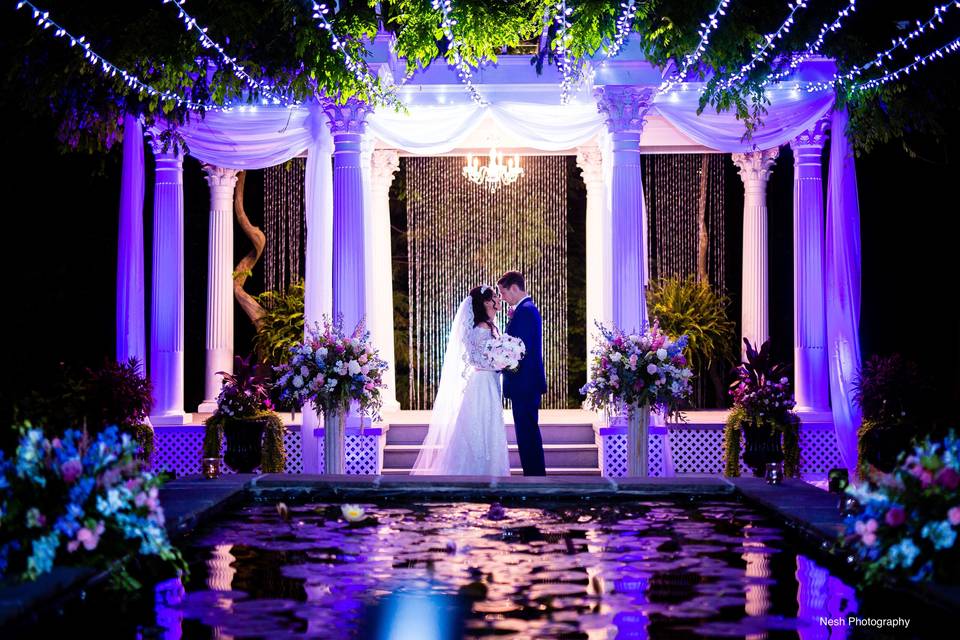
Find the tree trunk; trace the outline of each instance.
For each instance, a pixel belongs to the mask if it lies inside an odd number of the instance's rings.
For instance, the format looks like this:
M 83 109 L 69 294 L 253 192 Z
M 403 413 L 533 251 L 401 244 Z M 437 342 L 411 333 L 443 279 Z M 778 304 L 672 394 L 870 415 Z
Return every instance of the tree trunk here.
M 700 282 L 708 281 L 708 268 L 707 263 L 709 244 L 709 236 L 706 221 L 707 191 L 708 184 L 709 154 L 702 154 L 702 161 L 700 175 L 700 188 L 698 206 L 698 226 L 699 230 L 698 243 L 697 274 L 697 281 Z
M 263 253 L 266 241 L 264 233 L 250 222 L 244 209 L 243 198 L 246 171 L 240 171 L 237 180 L 234 205 L 236 218 L 241 228 L 253 244 L 253 248 L 240 260 L 234 271 L 233 286 L 236 300 L 255 326 L 258 326 L 265 312 L 263 308 L 252 295 L 245 291 L 243 287 L 246 281 L 252 273 L 253 268 Z

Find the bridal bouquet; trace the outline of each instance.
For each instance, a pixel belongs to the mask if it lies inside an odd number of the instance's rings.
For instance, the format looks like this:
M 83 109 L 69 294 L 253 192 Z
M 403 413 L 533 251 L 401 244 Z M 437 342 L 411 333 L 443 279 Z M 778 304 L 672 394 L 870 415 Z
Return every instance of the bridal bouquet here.
M 593 410 L 619 410 L 631 406 L 649 406 L 654 410 L 670 410 L 692 393 L 692 372 L 683 353 L 687 340 L 686 335 L 674 340 L 660 331 L 659 324 L 656 322 L 642 333 L 628 334 L 616 327 L 609 329 L 597 323 L 600 333 L 591 364 L 591 380 L 580 390 Z
M 489 339 L 485 345 L 486 355 L 493 368 L 503 371 L 514 373 L 518 371 L 520 362 L 526 354 L 526 348 L 521 339 L 507 334 L 504 334 L 498 337 Z
M 304 342 L 291 348 L 289 362 L 274 369 L 280 375 L 275 386 L 280 389 L 280 399 L 300 406 L 311 401 L 318 412 L 344 412 L 353 401 L 358 404 L 360 414 L 377 418 L 382 401 L 380 391 L 385 385 L 383 375 L 388 365 L 379 356 L 362 321 L 349 336 L 344 332 L 341 318 L 334 322 L 324 316 L 322 327 L 318 322 L 308 329 L 308 334 Z
M 960 581 L 960 545 L 956 542 L 960 527 L 960 440 L 952 433 L 940 442 L 922 441 L 902 457 L 900 465 L 889 474 L 878 473 L 859 486 L 849 485 L 846 493 L 856 500 L 856 506 L 846 518 L 846 542 L 852 544 L 864 567 L 866 583 L 881 582 L 888 577 L 906 578 L 912 581 L 930 581 L 955 584 Z

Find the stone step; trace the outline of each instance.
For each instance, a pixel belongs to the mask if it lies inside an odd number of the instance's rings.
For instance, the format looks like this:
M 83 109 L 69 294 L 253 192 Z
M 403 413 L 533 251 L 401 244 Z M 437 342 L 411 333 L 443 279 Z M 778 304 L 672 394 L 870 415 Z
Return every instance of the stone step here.
M 593 425 L 589 423 L 572 423 L 570 424 L 541 424 L 540 429 L 544 444 L 595 444 L 595 434 Z M 391 424 L 386 434 L 386 445 L 421 445 L 430 425 L 425 424 Z M 506 424 L 506 431 L 508 444 L 516 444 L 515 428 L 513 424 Z
M 546 466 L 553 468 L 595 468 L 599 470 L 598 449 L 596 445 L 574 444 L 545 444 L 544 449 Z M 419 445 L 385 445 L 383 459 L 383 466 L 384 472 L 390 469 L 410 469 L 415 462 L 420 449 Z M 508 448 L 511 467 L 520 468 L 519 454 L 516 445 L 510 444 Z
M 601 476 L 600 468 L 590 467 L 581 468 L 569 467 L 565 467 L 561 468 L 555 467 L 547 467 L 546 472 L 548 476 Z M 402 469 L 396 468 L 382 470 L 382 475 L 409 475 L 411 469 L 407 468 Z M 522 468 L 517 467 L 511 469 L 511 476 L 523 476 Z

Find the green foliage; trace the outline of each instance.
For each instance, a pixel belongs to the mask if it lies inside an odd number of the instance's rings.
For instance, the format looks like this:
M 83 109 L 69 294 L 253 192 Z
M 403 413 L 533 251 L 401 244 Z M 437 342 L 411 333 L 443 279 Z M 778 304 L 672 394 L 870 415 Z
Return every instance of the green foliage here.
M 190 11 L 254 78 L 270 80 L 284 96 L 300 101 L 323 95 L 342 102 L 353 96 L 372 103 L 399 106 L 395 96 L 376 81 L 372 92 L 345 67 L 341 52 L 332 49 L 329 32 L 316 26 L 309 2 L 285 0 L 233 1 L 191 0 Z M 25 90 L 9 94 L 34 99 L 32 113 L 54 112 L 64 148 L 93 152 L 106 150 L 122 139 L 122 115 L 130 111 L 163 128 L 198 116 L 171 102 L 129 92 L 120 77 L 107 79 L 85 62 L 78 51 L 33 28 L 27 13 L 17 12 L 7 77 Z M 85 34 L 96 50 L 157 88 L 205 103 L 259 102 L 259 98 L 212 49 L 201 48 L 192 32 L 185 31 L 169 4 L 138 5 L 135 11 L 119 0 L 105 0 L 95 5 L 63 3 L 50 7 L 56 18 L 76 32 Z M 699 109 L 732 110 L 743 121 L 746 138 L 762 122 L 768 102 L 761 85 L 767 76 L 790 63 L 787 56 L 770 56 L 732 87 L 724 90 L 721 82 L 750 60 L 766 33 L 774 31 L 783 20 L 783 5 L 760 0 L 732 2 L 696 68 L 690 69 L 687 79 L 707 82 Z M 959 86 L 955 73 L 943 78 L 924 71 L 877 89 L 838 97 L 851 107 L 851 136 L 858 153 L 898 138 L 909 153 L 914 153 L 905 136 L 940 135 Z M 454 34 L 462 44 L 458 53 L 470 64 L 495 63 L 504 51 L 535 50 L 531 73 L 553 60 L 556 31 L 553 0 L 458 0 L 453 4 Z M 441 13 L 427 0 L 342 0 L 328 19 L 353 59 L 363 60 L 380 24 L 394 33 L 393 51 L 407 62 L 407 74 L 441 59 L 454 60 L 440 27 Z M 647 60 L 658 68 L 675 70 L 698 45 L 700 24 L 716 5 L 715 0 L 649 0 L 638 3 L 632 38 Z M 827 37 L 822 54 L 835 58 L 841 71 L 865 64 L 897 34 L 896 21 L 923 13 L 881 4 L 857 12 L 846 20 L 844 29 Z M 571 0 L 571 52 L 575 56 L 603 55 L 622 7 L 608 0 Z M 797 21 L 777 44 L 777 51 L 804 50 L 823 23 L 835 17 L 836 5 L 815 3 L 799 14 Z M 881 70 L 870 69 L 860 80 L 878 76 Z M 540 48 L 540 36 L 546 26 L 548 35 Z
M 294 283 L 289 286 L 285 292 L 268 291 L 257 296 L 257 301 L 264 308 L 265 312 L 258 322 L 256 334 L 253 339 L 254 348 L 259 361 L 270 366 L 279 366 L 287 361 L 290 348 L 301 343 L 304 333 L 304 283 Z
M 706 281 L 698 282 L 694 276 L 684 278 L 667 278 L 651 284 L 646 293 L 649 317 L 659 320 L 660 328 L 667 334 L 673 336 L 687 335 L 689 341 L 685 354 L 694 370 L 708 369 L 715 360 L 730 362 L 734 361 L 735 323 L 729 317 L 727 311 L 731 302 L 727 297 L 714 291 Z

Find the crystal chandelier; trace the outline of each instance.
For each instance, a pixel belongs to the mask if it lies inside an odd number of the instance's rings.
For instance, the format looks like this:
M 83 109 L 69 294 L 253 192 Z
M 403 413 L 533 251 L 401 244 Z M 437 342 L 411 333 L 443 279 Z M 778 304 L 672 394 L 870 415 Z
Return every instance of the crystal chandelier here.
M 468 179 L 478 185 L 484 186 L 492 193 L 496 191 L 502 186 L 510 185 L 520 177 L 524 175 L 524 170 L 519 164 L 519 156 L 515 155 L 504 163 L 504 157 L 502 153 L 498 154 L 495 147 L 491 147 L 487 165 L 480 165 L 480 160 L 471 154 L 467 155 L 467 163 L 463 170 L 463 175 Z

